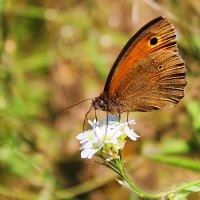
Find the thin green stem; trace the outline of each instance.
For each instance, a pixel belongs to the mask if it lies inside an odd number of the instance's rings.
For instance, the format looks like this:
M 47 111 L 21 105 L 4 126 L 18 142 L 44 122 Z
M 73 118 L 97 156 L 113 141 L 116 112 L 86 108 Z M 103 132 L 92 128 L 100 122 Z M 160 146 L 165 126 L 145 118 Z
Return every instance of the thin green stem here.
M 120 172 L 114 167 L 111 165 L 106 165 L 106 164 L 104 165 L 111 169 L 120 176 Z
M 161 192 L 153 194 L 149 193 L 147 193 L 138 188 L 138 186 L 129 178 L 124 169 L 123 162 L 121 159 L 119 159 L 115 161 L 117 166 L 120 173 L 119 174 L 122 179 L 128 184 L 132 191 L 133 191 L 140 196 L 144 198 L 151 199 L 159 199 L 179 191 L 184 190 L 194 185 L 200 185 L 200 180 L 197 180 L 192 182 L 186 183 L 174 189 L 166 191 L 167 192 Z
M 118 167 L 114 161 L 108 161 L 110 162 L 106 161 L 106 157 L 105 159 L 100 153 L 98 156 L 99 157 L 103 160 L 103 163 L 99 163 L 111 169 L 120 176 L 120 170 L 119 172 Z

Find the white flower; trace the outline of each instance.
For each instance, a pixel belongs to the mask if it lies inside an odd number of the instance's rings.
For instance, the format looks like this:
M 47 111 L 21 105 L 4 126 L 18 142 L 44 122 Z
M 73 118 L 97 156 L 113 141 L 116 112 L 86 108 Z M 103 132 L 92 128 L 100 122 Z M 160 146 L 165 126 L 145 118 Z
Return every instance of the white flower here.
M 139 136 L 131 129 L 130 130 L 129 124 L 135 124 L 134 120 L 129 121 L 124 123 L 116 121 L 115 122 L 116 118 L 117 117 L 109 116 L 108 121 L 107 120 L 99 121 L 101 122 L 94 120 L 92 123 L 89 119 L 88 122 L 91 126 L 93 128 L 85 132 L 81 133 L 76 136 L 77 140 L 79 140 L 82 145 L 79 150 L 82 150 L 81 155 L 82 158 L 87 158 L 91 159 L 98 151 L 103 150 L 107 152 L 108 158 L 108 160 L 116 159 L 118 154 L 119 150 L 123 149 L 125 142 L 125 138 L 128 136 L 131 140 L 136 141 Z

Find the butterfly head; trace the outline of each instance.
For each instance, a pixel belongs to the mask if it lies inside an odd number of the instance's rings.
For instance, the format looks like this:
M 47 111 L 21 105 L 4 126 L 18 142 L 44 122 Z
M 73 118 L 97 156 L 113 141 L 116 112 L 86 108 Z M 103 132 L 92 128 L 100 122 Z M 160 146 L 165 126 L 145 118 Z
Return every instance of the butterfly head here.
M 108 111 L 108 100 L 104 94 L 101 94 L 101 95 L 97 97 L 92 100 L 92 105 L 95 110 L 99 110 Z

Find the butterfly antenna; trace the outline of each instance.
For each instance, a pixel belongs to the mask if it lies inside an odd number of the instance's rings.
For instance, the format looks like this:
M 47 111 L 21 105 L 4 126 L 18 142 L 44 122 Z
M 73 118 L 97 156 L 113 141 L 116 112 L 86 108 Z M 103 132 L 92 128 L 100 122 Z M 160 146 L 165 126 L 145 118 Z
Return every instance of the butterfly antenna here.
M 61 110 L 60 109 L 60 113 L 71 108 L 76 106 L 84 102 L 92 99 L 93 98 L 90 98 L 83 100 L 77 103 L 65 108 Z

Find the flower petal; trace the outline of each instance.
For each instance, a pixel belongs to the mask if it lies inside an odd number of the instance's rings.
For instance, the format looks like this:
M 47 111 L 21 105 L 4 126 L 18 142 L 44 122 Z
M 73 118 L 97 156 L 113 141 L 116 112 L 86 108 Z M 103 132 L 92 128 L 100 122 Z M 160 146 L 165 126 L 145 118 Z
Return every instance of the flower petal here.
M 81 157 L 83 158 L 87 158 L 91 159 L 95 154 L 97 152 L 102 149 L 105 144 L 107 148 L 103 149 L 106 150 L 110 153 L 108 153 L 109 159 L 116 159 L 116 156 L 118 156 L 118 151 L 124 148 L 126 135 L 127 136 L 132 140 L 135 141 L 139 136 L 128 126 L 131 124 L 136 124 L 135 120 L 131 120 L 127 122 L 123 123 L 124 122 L 118 122 L 119 118 L 115 116 L 111 117 L 109 116 L 107 122 L 107 119 L 100 121 L 96 121 L 95 119 L 92 123 L 92 121 L 88 120 L 88 122 L 92 128 L 89 130 L 79 134 L 76 137 L 79 141 L 81 145 L 80 150 L 82 151 L 81 153 Z

